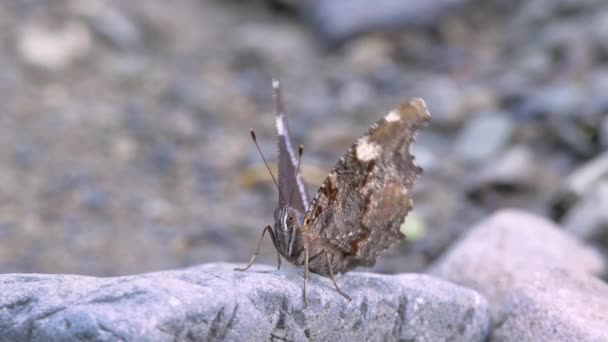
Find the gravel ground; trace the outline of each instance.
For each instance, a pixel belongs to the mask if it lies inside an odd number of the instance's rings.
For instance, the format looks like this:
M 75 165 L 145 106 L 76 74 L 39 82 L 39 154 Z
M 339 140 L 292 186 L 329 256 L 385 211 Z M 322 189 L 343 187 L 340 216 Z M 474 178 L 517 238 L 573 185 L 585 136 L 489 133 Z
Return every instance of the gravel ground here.
M 342 1 L 226 1 L 196 0 L 131 2 L 94 0 L 46 1 L 0 0 L 0 272 L 72 273 L 98 276 L 121 275 L 217 261 L 242 262 L 249 258 L 263 226 L 270 223 L 278 195 L 249 137 L 248 127 L 256 128 L 261 146 L 272 162 L 275 153 L 270 78 L 280 74 L 294 138 L 306 146 L 302 171 L 313 192 L 343 152 L 373 122 L 397 104 L 415 95 L 425 99 L 433 116 L 431 126 L 420 135 L 414 151 L 425 172 L 416 187 L 409 242 L 393 246 L 379 261 L 374 270 L 385 273 L 423 270 L 474 222 L 501 207 L 518 207 L 549 216 L 600 249 L 606 251 L 608 215 L 585 215 L 608 211 L 608 157 L 600 152 L 608 145 L 608 65 L 608 5 L 603 1 L 534 0 L 523 2 L 431 1 L 429 7 L 363 8 L 369 16 L 356 16 L 360 0 L 345 9 Z M 276 254 L 267 240 L 259 262 L 274 263 Z

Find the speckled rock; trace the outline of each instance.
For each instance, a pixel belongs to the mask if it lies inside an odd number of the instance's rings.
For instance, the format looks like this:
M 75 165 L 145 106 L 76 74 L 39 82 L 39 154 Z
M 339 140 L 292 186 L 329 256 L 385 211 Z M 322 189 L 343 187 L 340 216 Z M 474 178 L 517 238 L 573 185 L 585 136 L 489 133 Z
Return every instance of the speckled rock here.
M 430 341 L 483 341 L 490 332 L 490 313 L 485 299 L 473 291 L 427 275 L 407 274 L 389 276 L 366 273 L 350 273 L 337 279 L 343 289 L 354 298 L 350 303 L 335 291 L 329 279 L 313 275 L 310 281 L 308 309 L 302 306 L 302 273 L 298 270 L 275 271 L 268 267 L 258 267 L 257 271 L 235 272 L 232 264 L 211 264 L 186 269 L 112 278 L 100 278 L 70 275 L 10 274 L 0 275 L 0 340 L 5 341 L 147 340 L 160 341 L 206 341 L 210 340 L 247 341 L 285 340 L 292 341 L 380 341 L 395 340 Z
M 585 274 L 575 273 L 563 270 L 551 270 L 537 273 L 530 282 L 519 284 L 508 295 L 501 309 L 505 313 L 497 323 L 492 340 L 498 341 L 608 341 L 608 285 L 597 278 Z
M 603 259 L 597 252 L 576 239 L 575 237 L 544 218 L 518 210 L 502 210 L 480 223 L 458 242 L 431 268 L 431 273 L 454 282 L 480 291 L 489 301 L 493 312 L 496 317 L 504 298 L 515 284 L 527 282 L 535 272 L 551 268 L 557 268 L 590 274 L 601 274 L 604 269 Z

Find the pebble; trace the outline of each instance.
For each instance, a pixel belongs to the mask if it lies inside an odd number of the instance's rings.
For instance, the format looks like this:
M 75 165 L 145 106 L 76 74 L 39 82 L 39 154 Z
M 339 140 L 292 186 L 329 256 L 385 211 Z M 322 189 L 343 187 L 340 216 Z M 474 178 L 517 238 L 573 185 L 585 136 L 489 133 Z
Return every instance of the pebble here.
M 601 180 L 596 183 L 593 188 L 575 203 L 567 212 L 561 223 L 566 230 L 583 239 L 594 241 L 596 238 L 599 242 L 603 236 L 608 241 L 608 233 L 605 228 L 608 227 L 608 181 Z
M 92 31 L 99 36 L 107 41 L 113 46 L 124 51 L 136 51 L 141 49 L 143 45 L 140 30 L 133 20 L 116 8 L 109 6 L 102 6 L 102 7 L 90 13 L 87 19 Z
M 177 161 L 177 152 L 174 144 L 167 142 L 156 142 L 150 146 L 150 150 L 148 156 L 149 163 L 152 167 L 152 170 L 162 175 L 166 175 L 173 170 L 176 165 Z
M 317 0 L 311 2 L 310 6 L 306 12 L 311 27 L 317 31 L 323 40 L 332 44 L 340 43 L 354 36 L 374 31 L 416 26 L 424 26 L 429 27 L 439 23 L 444 16 L 465 3 L 463 0 L 431 0 L 422 2 L 395 0 L 376 0 L 372 7 L 367 0 Z
M 470 119 L 460 131 L 455 139 L 454 154 L 461 160 L 467 163 L 482 163 L 496 156 L 502 151 L 512 138 L 515 127 L 508 113 L 502 112 L 490 112 L 488 113 L 481 113 Z
M 73 65 L 77 60 L 81 59 L 88 54 L 91 48 L 91 37 L 88 28 L 81 22 L 77 20 L 71 20 L 64 23 L 60 26 L 51 28 L 39 23 L 26 24 L 23 28 L 18 38 L 17 44 L 17 48 L 22 58 L 30 65 L 49 71 L 57 71 L 65 69 Z
M 599 133 L 600 135 L 600 141 L 601 147 L 605 149 L 608 148 L 608 115 L 602 119 Z
M 109 206 L 110 200 L 110 195 L 105 191 L 101 189 L 94 184 L 90 186 L 88 186 L 78 190 L 78 197 L 79 201 L 83 206 L 86 209 L 93 211 L 99 211 L 103 210 Z
M 571 197 L 580 198 L 594 189 L 600 180 L 608 176 L 608 152 L 604 152 L 580 166 L 569 175 L 565 179 L 560 187 L 560 191 L 557 197 Z
M 314 51 L 311 49 L 310 38 L 303 30 L 291 25 L 283 25 L 278 27 L 276 23 L 264 22 L 252 22 L 241 26 L 235 36 L 237 40 L 237 45 L 241 53 L 259 55 L 262 60 L 266 60 L 277 65 L 288 65 L 290 69 L 285 69 L 285 72 L 292 73 L 298 73 L 307 68 L 312 59 L 306 57 L 313 55 Z M 248 63 L 255 59 L 249 56 Z M 273 44 L 267 44 L 269 40 Z
M 421 81 L 415 88 L 414 93 L 425 100 L 430 113 L 432 113 L 433 127 L 451 127 L 462 123 L 465 119 L 467 115 L 466 111 L 466 100 L 463 87 L 458 84 L 450 77 L 442 76 L 437 76 L 433 77 L 428 77 Z
M 494 160 L 483 165 L 480 171 L 474 174 L 472 182 L 469 188 L 469 193 L 475 193 L 490 188 L 507 186 L 512 189 L 536 189 L 538 169 L 537 171 L 536 159 L 533 153 L 529 147 L 524 145 L 518 145 L 512 147 Z
M 371 35 L 351 40 L 344 48 L 345 60 L 349 65 L 353 69 L 363 73 L 379 69 L 384 65 L 391 62 L 391 55 L 394 49 L 390 41 L 379 36 Z
M 359 112 L 369 108 L 370 103 L 372 103 L 375 96 L 374 90 L 368 82 L 358 81 L 347 83 L 341 88 L 337 98 L 338 105 L 341 112 Z
M 525 100 L 520 111 L 526 117 L 534 117 L 548 115 L 554 120 L 558 120 L 566 118 L 572 118 L 579 114 L 583 105 L 586 96 L 582 86 L 573 82 L 561 83 L 553 84 L 544 88 L 538 89 Z

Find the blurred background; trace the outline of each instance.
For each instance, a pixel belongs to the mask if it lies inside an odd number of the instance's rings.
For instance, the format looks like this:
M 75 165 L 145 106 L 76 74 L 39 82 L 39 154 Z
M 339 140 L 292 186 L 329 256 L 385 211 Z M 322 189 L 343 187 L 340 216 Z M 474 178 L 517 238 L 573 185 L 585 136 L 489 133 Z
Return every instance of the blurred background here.
M 316 0 L 177 0 L 117 1 L 89 0 L 0 0 L 0 272 L 73 273 L 106 276 L 173 268 L 215 261 L 248 262 L 263 227 L 271 222 L 278 194 L 249 136 L 249 127 L 256 129 L 262 149 L 273 164 L 276 152 L 270 78 L 280 74 L 293 139 L 305 145 L 302 171 L 312 193 L 352 142 L 391 108 L 415 95 L 425 99 L 433 117 L 430 127 L 419 135 L 413 152 L 425 171 L 415 187 L 414 210 L 406 224 L 409 242 L 395 245 L 378 260 L 375 272 L 421 271 L 472 225 L 500 207 L 524 208 L 548 217 L 605 252 L 608 241 L 608 154 L 603 152 L 608 144 L 608 3 L 602 0 L 426 0 Z M 266 240 L 258 262 L 276 264 L 276 253 L 270 242 Z

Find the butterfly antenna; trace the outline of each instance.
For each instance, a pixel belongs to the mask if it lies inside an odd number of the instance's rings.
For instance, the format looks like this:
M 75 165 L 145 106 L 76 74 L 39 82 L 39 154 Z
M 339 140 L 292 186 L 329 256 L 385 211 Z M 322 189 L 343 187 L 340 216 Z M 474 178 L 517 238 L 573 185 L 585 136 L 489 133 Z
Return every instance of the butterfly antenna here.
M 253 141 L 259 153 L 262 158 L 267 169 L 277 189 L 279 189 L 278 183 L 269 165 L 266 160 L 262 151 L 257 141 L 256 135 L 254 130 L 250 128 L 250 133 Z M 283 195 L 281 194 L 279 190 L 279 194 L 283 200 L 284 201 Z
M 298 161 L 295 174 L 294 176 L 295 178 L 294 185 L 291 192 L 289 200 L 289 204 L 291 207 L 293 197 L 294 195 L 295 189 L 298 185 L 297 178 L 299 173 L 303 152 L 303 145 L 299 145 L 298 154 Z

